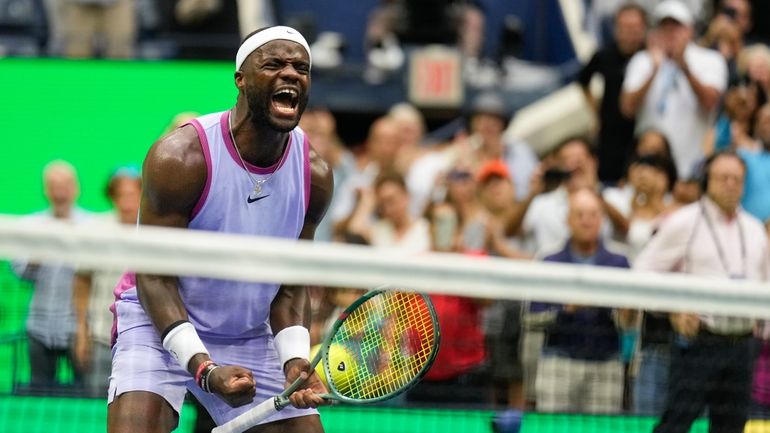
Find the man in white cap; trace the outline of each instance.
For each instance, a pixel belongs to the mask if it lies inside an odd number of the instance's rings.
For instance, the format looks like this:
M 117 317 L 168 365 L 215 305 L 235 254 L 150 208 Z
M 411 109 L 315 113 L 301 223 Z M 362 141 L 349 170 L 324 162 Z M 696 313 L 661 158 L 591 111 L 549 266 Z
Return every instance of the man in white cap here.
M 704 156 L 702 145 L 704 136 L 714 115 L 714 111 L 727 84 L 728 74 L 726 62 L 718 52 L 697 46 L 692 42 L 694 19 L 692 13 L 684 3 L 676 0 L 664 0 L 653 10 L 653 17 L 656 27 L 650 34 L 647 49 L 638 53 L 630 60 L 625 76 L 620 100 L 621 110 L 626 117 L 636 117 L 636 131 L 656 129 L 664 133 L 669 139 L 678 171 L 684 178 L 689 178 L 695 166 Z
M 278 393 L 300 376 L 307 379 L 301 389 L 289 396 L 293 405 L 246 432 L 323 432 L 319 417 L 314 408 L 325 401 L 317 395 L 327 390 L 309 364 L 309 300 L 304 287 L 267 283 L 231 281 L 182 276 L 177 277 L 126 273 L 115 290 L 112 376 L 109 385 L 108 432 L 113 433 L 168 433 L 176 427 L 186 391 L 190 390 L 220 426 Z M 139 224 L 223 232 L 248 235 L 311 239 L 330 202 L 333 186 L 331 169 L 312 149 L 303 131 L 297 125 L 309 99 L 311 59 L 308 44 L 296 30 L 281 26 L 258 30 L 246 38 L 237 52 L 234 76 L 239 95 L 232 109 L 195 118 L 160 139 L 151 147 L 145 160 Z

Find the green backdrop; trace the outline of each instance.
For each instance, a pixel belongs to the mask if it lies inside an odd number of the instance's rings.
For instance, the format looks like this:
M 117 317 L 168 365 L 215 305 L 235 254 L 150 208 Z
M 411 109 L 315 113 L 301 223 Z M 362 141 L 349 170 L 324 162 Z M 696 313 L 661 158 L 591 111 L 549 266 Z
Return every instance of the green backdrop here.
M 0 129 L 2 133 L 3 161 L 0 173 L 0 213 L 24 214 L 44 208 L 45 202 L 41 190 L 41 169 L 52 159 L 63 159 L 72 163 L 78 171 L 81 181 L 80 206 L 90 210 L 99 211 L 107 209 L 108 204 L 104 195 L 104 185 L 112 169 L 128 163 L 141 164 L 149 146 L 162 134 L 176 114 L 187 111 L 203 113 L 225 110 L 234 103 L 236 92 L 233 81 L 233 65 L 228 62 L 138 62 L 29 59 L 0 59 Z

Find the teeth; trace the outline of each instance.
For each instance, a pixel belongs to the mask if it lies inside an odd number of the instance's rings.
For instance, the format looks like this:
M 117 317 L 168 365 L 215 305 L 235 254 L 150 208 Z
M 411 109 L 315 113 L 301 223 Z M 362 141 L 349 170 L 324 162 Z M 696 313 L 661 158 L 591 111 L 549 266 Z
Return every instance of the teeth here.
M 293 97 L 297 97 L 297 91 L 293 89 L 282 89 L 277 92 L 276 95 L 284 94 L 288 94 Z

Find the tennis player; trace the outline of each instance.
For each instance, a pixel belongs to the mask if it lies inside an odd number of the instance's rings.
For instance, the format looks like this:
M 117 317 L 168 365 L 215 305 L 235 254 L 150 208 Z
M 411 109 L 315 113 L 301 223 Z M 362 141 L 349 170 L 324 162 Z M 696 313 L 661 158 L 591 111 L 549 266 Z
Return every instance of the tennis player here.
M 108 430 L 112 433 L 167 433 L 176 427 L 186 390 L 191 390 L 219 425 L 280 392 L 298 377 L 308 378 L 304 387 L 290 396 L 292 406 L 248 432 L 323 432 L 315 407 L 325 402 L 315 394 L 327 391 L 309 365 L 309 304 L 305 288 L 263 283 L 249 283 L 201 278 L 127 274 L 115 290 L 116 329 L 109 392 Z M 258 30 L 246 38 L 237 52 L 235 78 L 238 95 L 234 109 L 198 117 L 156 142 L 144 162 L 144 188 L 139 224 L 277 237 L 311 239 L 328 206 L 333 188 L 331 169 L 310 147 L 304 132 L 297 126 L 308 99 L 311 63 L 310 50 L 304 37 L 294 29 L 279 26 Z

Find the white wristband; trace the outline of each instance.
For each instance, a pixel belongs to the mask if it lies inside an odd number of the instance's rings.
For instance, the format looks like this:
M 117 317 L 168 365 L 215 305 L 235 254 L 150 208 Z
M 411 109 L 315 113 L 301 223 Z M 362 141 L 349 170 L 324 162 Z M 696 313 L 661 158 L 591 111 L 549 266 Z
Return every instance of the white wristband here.
M 297 358 L 305 359 L 309 359 L 310 343 L 310 338 L 308 329 L 302 326 L 290 326 L 277 333 L 274 338 L 274 345 L 279 358 L 282 369 L 289 360 Z
M 199 337 L 194 327 L 191 323 L 187 322 L 179 325 L 169 331 L 163 341 L 163 346 L 177 361 L 182 368 L 186 371 L 188 370 L 188 364 L 191 358 L 197 354 L 202 353 L 207 355 L 209 354 Z

